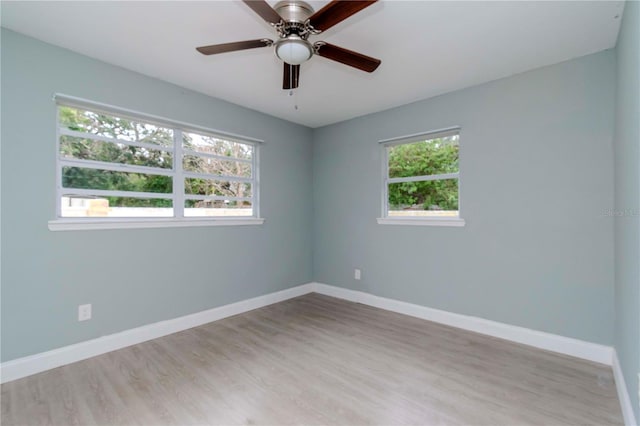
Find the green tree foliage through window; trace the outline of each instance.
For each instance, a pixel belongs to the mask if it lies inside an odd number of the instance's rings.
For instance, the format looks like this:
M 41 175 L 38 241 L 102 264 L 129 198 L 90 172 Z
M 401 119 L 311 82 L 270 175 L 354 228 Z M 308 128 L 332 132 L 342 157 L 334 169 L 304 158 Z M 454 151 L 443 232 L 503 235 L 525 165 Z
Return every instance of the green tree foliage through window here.
M 398 178 L 424 176 L 441 175 L 459 172 L 459 150 L 458 135 L 411 143 L 401 144 L 388 147 L 388 168 L 389 178 Z M 415 208 L 422 210 L 458 210 L 458 182 L 457 178 L 409 182 L 389 183 L 388 188 L 388 195 L 389 207 L 393 210 L 398 210 Z
M 172 207 L 173 177 L 161 174 L 154 174 L 154 169 L 173 171 L 176 161 L 182 162 L 183 171 L 204 176 L 184 179 L 185 193 L 192 195 L 232 197 L 251 197 L 251 186 L 249 182 L 214 178 L 219 175 L 250 179 L 252 175 L 253 146 L 241 143 L 195 133 L 183 132 L 182 138 L 183 158 L 174 160 L 174 133 L 173 129 L 116 116 L 67 106 L 59 106 L 59 126 L 68 133 L 60 135 L 60 157 L 64 159 L 93 161 L 151 168 L 148 173 L 133 171 L 113 171 L 75 165 L 62 167 L 62 187 L 72 190 L 66 192 L 73 193 L 72 189 L 91 189 L 166 194 L 165 198 L 107 197 L 110 207 Z M 198 207 L 199 200 L 186 200 L 187 207 Z M 251 206 L 249 202 L 235 200 L 230 203 L 236 207 L 244 204 Z M 102 136 L 110 141 L 100 140 Z M 115 139 L 124 143 L 114 143 Z
M 122 118 L 74 108 L 61 106 L 59 110 L 59 118 L 61 127 L 74 131 L 132 142 L 137 142 L 165 147 L 171 147 L 173 143 L 173 130 Z M 172 153 L 162 150 L 156 150 L 123 144 L 108 143 L 86 138 L 63 135 L 60 139 L 60 149 L 62 157 L 84 160 L 89 160 L 166 169 L 172 168 Z M 64 167 L 62 173 L 62 187 L 67 188 L 77 188 L 162 193 L 172 194 L 172 179 L 168 176 L 149 174 L 129 173 L 80 167 Z M 151 200 L 116 197 L 107 197 L 110 206 L 125 207 L 148 206 L 151 201 L 153 207 L 171 207 L 171 199 L 155 199 Z
M 251 160 L 253 151 L 251 146 L 210 136 L 206 136 L 193 133 L 183 133 L 183 146 L 186 153 L 183 158 L 183 170 L 212 176 L 251 177 L 251 163 L 233 160 L 236 159 Z M 219 180 L 207 178 L 186 178 L 185 183 L 185 194 L 209 196 L 213 195 L 229 197 L 251 197 L 251 184 L 244 182 L 234 182 L 223 179 Z M 241 201 L 233 201 L 228 204 L 235 207 L 250 203 Z M 192 200 L 187 202 L 188 207 L 197 206 L 199 202 Z M 211 154 L 217 157 L 200 156 L 196 154 Z M 222 159 L 227 156 L 229 160 Z M 189 155 L 190 151 L 195 155 Z

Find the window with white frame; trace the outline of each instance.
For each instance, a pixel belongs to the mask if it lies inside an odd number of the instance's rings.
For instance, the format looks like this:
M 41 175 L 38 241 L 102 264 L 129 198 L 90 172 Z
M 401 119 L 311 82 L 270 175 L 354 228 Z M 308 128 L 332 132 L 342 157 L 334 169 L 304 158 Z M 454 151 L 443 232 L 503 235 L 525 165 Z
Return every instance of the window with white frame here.
M 121 219 L 186 218 L 216 219 L 258 217 L 258 150 L 257 143 L 170 121 L 112 109 L 58 102 L 57 214 L 58 218 L 87 218 L 115 220 Z
M 383 219 L 437 219 L 444 220 L 459 219 L 459 128 L 446 130 L 382 142 L 384 165 Z

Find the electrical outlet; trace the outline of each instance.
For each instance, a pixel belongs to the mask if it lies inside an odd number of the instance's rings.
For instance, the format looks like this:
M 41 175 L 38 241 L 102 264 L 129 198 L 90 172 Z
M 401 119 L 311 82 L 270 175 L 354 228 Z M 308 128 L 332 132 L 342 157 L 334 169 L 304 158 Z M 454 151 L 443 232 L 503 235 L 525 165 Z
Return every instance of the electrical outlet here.
M 359 269 L 355 269 L 354 272 L 354 276 L 355 280 L 360 280 L 361 278 L 361 270 Z
M 83 321 L 90 320 L 92 316 L 92 305 L 90 304 L 85 304 L 83 305 L 79 305 L 78 308 L 78 321 Z

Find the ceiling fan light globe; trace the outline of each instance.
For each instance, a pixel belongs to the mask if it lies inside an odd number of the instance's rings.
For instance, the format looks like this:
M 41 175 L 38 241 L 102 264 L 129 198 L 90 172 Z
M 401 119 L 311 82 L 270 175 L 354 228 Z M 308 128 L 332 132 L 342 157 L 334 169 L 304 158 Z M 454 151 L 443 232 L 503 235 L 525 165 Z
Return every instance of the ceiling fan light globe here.
M 277 57 L 286 63 L 292 65 L 298 65 L 310 59 L 313 53 L 312 46 L 305 40 L 294 38 L 280 40 L 276 45 L 275 50 Z

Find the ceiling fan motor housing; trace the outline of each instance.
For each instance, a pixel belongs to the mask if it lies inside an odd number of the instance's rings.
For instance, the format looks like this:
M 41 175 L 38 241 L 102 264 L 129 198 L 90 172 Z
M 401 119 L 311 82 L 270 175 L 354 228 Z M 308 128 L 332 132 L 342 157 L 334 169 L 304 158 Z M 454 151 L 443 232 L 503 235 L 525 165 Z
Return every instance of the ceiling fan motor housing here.
M 279 1 L 273 9 L 281 16 L 282 21 L 274 26 L 282 39 L 290 35 L 296 35 L 305 40 L 313 33 L 312 28 L 310 28 L 308 20 L 313 15 L 314 11 L 312 7 L 307 3 L 303 1 L 291 0 Z
M 279 34 L 280 38 L 275 44 L 275 48 L 276 56 L 286 63 L 293 65 L 297 65 L 307 60 L 313 55 L 314 51 L 313 46 L 306 40 L 310 34 L 308 23 L 309 17 L 313 15 L 314 10 L 308 3 L 301 1 L 284 0 L 279 2 L 274 6 L 274 10 L 281 16 L 282 21 L 274 26 Z
M 304 24 L 307 19 L 313 14 L 314 10 L 309 4 L 303 1 L 290 1 L 285 0 L 277 3 L 274 7 L 275 11 L 282 17 L 284 21 L 294 23 Z

